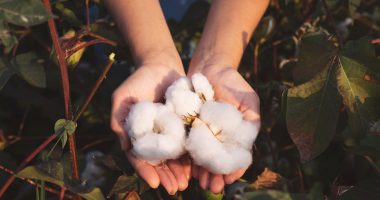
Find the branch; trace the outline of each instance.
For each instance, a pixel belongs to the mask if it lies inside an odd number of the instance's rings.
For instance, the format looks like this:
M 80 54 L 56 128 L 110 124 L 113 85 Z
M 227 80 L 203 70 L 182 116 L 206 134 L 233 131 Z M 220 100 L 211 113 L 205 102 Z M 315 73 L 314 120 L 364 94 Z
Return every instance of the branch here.
M 22 169 L 37 155 L 52 141 L 57 137 L 57 134 L 53 134 L 47 139 L 38 147 L 21 163 L 15 171 L 16 174 Z M 3 186 L 0 191 L 0 199 L 4 194 L 15 178 L 15 176 L 11 176 Z
M 106 75 L 114 62 L 114 57 L 115 55 L 113 53 L 109 55 L 108 61 L 101 74 L 98 78 L 95 84 L 90 91 L 85 100 L 84 103 L 79 110 L 76 115 L 74 119 L 74 121 L 77 121 L 85 110 L 95 94 L 103 80 L 105 79 Z
M 37 183 L 34 181 L 33 180 L 21 177 L 16 177 L 34 186 L 38 187 L 43 188 L 47 191 L 54 194 L 60 194 L 60 192 L 50 187 L 46 186 L 42 186 L 41 184 Z M 17 175 L 16 174 L 15 172 L 1 165 L 0 166 L 0 170 L 1 170 L 13 176 Z M 72 200 L 73 196 L 67 194 L 63 196 Z
M 48 24 L 50 32 L 54 47 L 57 53 L 58 60 L 60 69 L 62 84 L 64 96 L 65 110 L 65 115 L 66 119 L 70 120 L 73 118 L 70 100 L 70 89 L 67 64 L 65 58 L 65 54 L 60 45 L 58 35 L 56 29 L 55 23 L 53 18 L 48 20 Z M 72 172 L 72 178 L 78 180 L 79 178 L 79 173 L 77 161 L 76 145 L 75 140 L 75 134 L 71 134 L 69 137 L 70 155 L 71 164 Z M 44 5 L 47 10 L 51 13 L 51 6 L 49 0 L 43 0 Z

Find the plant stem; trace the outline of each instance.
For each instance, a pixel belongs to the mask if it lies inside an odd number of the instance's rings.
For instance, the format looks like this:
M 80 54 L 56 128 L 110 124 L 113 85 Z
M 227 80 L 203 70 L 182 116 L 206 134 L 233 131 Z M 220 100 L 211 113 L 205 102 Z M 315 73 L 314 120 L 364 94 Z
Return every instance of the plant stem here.
M 34 181 L 33 180 L 21 177 L 16 177 L 32 185 L 37 187 L 42 188 L 42 185 L 37 183 Z M 0 170 L 1 170 L 13 176 L 16 174 L 15 172 L 1 165 L 0 166 Z M 51 193 L 55 194 L 59 194 L 61 193 L 56 190 L 47 186 L 44 186 L 45 190 Z M 65 197 L 71 199 L 72 199 L 72 196 L 67 194 L 66 193 Z
M 101 43 L 105 43 L 111 45 L 111 46 L 115 46 L 115 43 L 109 40 L 101 39 L 94 39 L 94 40 L 87 42 L 85 42 L 85 43 L 78 46 L 74 48 L 67 53 L 67 57 L 69 57 L 78 51 L 86 47 L 97 44 Z
M 89 104 L 102 82 L 105 78 L 113 63 L 114 63 L 114 59 L 113 58 L 114 54 L 111 54 L 108 59 L 108 61 L 102 72 L 98 78 L 95 84 L 90 91 L 85 100 L 83 104 L 77 113 L 74 119 L 75 123 L 78 120 L 85 110 Z
M 38 154 L 52 141 L 58 136 L 55 134 L 53 134 L 47 139 L 38 147 L 21 163 L 15 171 L 15 174 L 19 172 L 22 169 Z M 4 194 L 15 178 L 15 176 L 11 176 L 3 186 L 0 191 L 0 199 Z
M 56 50 L 59 64 L 62 84 L 64 96 L 65 110 L 65 115 L 66 119 L 71 120 L 73 118 L 70 100 L 70 89 L 67 64 L 65 58 L 65 54 L 60 45 L 58 35 L 56 29 L 55 23 L 53 18 L 48 20 L 48 25 L 55 50 Z M 73 179 L 79 180 L 79 173 L 77 161 L 76 145 L 75 140 L 75 134 L 71 134 L 69 137 L 70 157 L 71 162 L 72 174 Z M 51 6 L 49 0 L 43 0 L 46 9 L 51 13 Z

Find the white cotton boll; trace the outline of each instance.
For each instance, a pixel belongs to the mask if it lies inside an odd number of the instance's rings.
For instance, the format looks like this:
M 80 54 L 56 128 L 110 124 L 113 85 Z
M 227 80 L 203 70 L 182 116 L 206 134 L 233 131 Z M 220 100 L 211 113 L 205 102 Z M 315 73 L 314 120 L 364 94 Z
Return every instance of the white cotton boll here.
M 145 102 L 140 102 L 133 106 L 127 120 L 127 127 L 129 131 L 129 134 L 132 139 L 132 151 L 136 156 L 138 158 L 144 160 L 153 165 L 158 164 L 168 159 L 175 159 L 185 153 L 185 146 L 184 146 L 186 134 L 185 128 L 181 118 L 164 105 L 159 103 Z
M 203 96 L 204 97 L 206 101 L 210 101 L 214 99 L 214 91 L 211 84 L 210 83 L 206 77 L 200 73 L 196 73 L 191 77 L 194 90 L 199 96 Z
M 161 133 L 158 134 L 163 134 L 171 136 L 173 139 L 177 139 L 180 141 L 184 142 L 186 136 L 186 132 L 182 120 L 179 116 L 172 112 L 165 106 L 160 106 L 162 107 L 158 109 L 158 113 L 156 118 L 155 121 L 156 127 L 157 125 L 159 130 L 160 128 Z
M 133 147 L 132 151 L 133 151 L 137 158 L 144 160 L 153 165 L 157 165 L 169 159 L 175 159 L 181 156 L 184 152 L 184 143 L 173 138 L 172 136 L 168 135 L 152 133 L 153 134 L 147 134 L 143 137 L 133 143 Z
M 197 94 L 189 90 L 179 89 L 174 89 L 166 92 L 166 105 L 170 107 L 174 112 L 180 116 L 184 116 L 195 115 L 200 112 L 199 111 L 202 105 L 202 101 Z
M 232 105 L 224 103 L 213 101 L 207 101 L 202 106 L 200 112 L 200 119 L 204 121 L 208 124 L 211 124 L 219 128 L 224 131 L 228 132 L 232 132 L 239 126 L 242 121 L 242 114 Z
M 190 81 L 187 77 L 182 77 L 178 79 L 174 82 L 173 82 L 171 86 L 177 89 L 193 90 L 192 89 L 192 85 Z
M 238 146 L 231 146 L 225 145 L 223 151 L 220 151 L 218 155 L 205 166 L 207 169 L 216 174 L 229 174 L 236 171 L 240 169 L 245 169 L 249 167 L 252 162 L 252 156 L 251 152 L 245 149 Z
M 154 119 L 156 115 L 157 111 L 157 105 L 154 103 L 146 101 L 142 101 L 137 103 L 136 103 L 131 109 L 128 115 L 128 118 L 126 119 L 125 128 L 131 138 L 138 138 L 144 135 L 144 133 L 153 129 L 154 123 Z
M 215 137 L 207 125 L 198 119 L 194 121 L 193 126 L 190 131 L 188 139 L 186 141 L 186 149 L 190 154 L 196 164 L 202 166 L 206 168 L 212 172 L 218 174 L 228 174 L 233 172 L 239 169 L 246 168 L 250 165 L 252 161 L 252 157 L 250 151 L 240 146 L 226 142 L 222 142 Z
M 255 124 L 249 121 L 247 121 L 243 120 L 239 127 L 234 132 L 234 134 L 230 135 L 230 138 L 236 141 L 244 148 L 250 151 L 256 138 L 258 134 L 260 128 L 258 124 Z
M 213 159 L 214 159 L 218 152 L 222 151 L 223 145 L 216 139 L 208 128 L 206 124 L 197 119 L 193 122 L 193 126 L 190 131 L 189 135 L 186 141 L 186 149 L 190 154 L 196 164 L 204 166 Z

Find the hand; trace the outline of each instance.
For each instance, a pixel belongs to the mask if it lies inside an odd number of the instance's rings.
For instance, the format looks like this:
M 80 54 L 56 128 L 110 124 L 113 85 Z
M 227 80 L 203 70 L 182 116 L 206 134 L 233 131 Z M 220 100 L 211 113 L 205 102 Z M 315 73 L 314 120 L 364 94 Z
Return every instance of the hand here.
M 260 124 L 260 112 L 259 99 L 256 93 L 252 88 L 239 73 L 236 69 L 228 66 L 218 66 L 214 65 L 212 66 L 208 66 L 194 72 L 199 72 L 205 75 L 213 86 L 216 100 L 228 103 L 234 105 L 240 111 L 243 113 L 243 118 L 256 124 Z M 230 184 L 237 180 L 245 173 L 246 169 L 241 169 L 228 175 L 214 174 L 208 171 L 205 168 L 197 166 L 192 166 L 192 173 L 193 177 L 198 178 L 200 185 L 203 189 L 208 189 L 215 193 L 220 193 L 223 189 L 225 184 Z M 191 77 L 191 74 L 187 75 Z
M 126 154 L 128 159 L 139 175 L 153 188 L 158 188 L 160 182 L 169 194 L 175 194 L 179 190 L 183 190 L 187 188 L 191 172 L 191 165 L 189 159 L 183 158 L 176 160 L 169 160 L 164 165 L 158 166 L 152 166 L 142 160 L 137 159 L 129 150 L 130 148 L 130 142 L 127 134 L 123 128 L 125 119 L 132 105 L 138 101 L 147 100 L 157 102 L 161 100 L 168 86 L 174 81 L 181 76 L 184 76 L 184 72 L 182 68 L 173 68 L 159 64 L 158 65 L 151 64 L 142 66 L 116 89 L 113 95 L 113 101 L 111 119 L 111 127 L 117 134 L 120 138 L 122 149 L 127 152 Z

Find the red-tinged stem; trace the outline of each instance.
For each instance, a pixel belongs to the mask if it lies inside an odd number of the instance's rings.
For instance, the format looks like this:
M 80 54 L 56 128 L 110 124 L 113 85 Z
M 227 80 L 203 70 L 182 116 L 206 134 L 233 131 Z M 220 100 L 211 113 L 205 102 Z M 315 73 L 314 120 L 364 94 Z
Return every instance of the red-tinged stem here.
M 260 44 L 258 43 L 254 45 L 254 53 L 253 68 L 253 73 L 255 78 L 259 77 L 258 76 L 258 66 L 259 48 Z
M 37 155 L 52 141 L 56 138 L 57 138 L 57 134 L 53 134 L 47 139 L 28 156 L 18 167 L 15 171 L 16 174 L 22 169 Z M 4 194 L 15 178 L 15 176 L 11 176 L 3 186 L 0 191 L 0 199 Z
M 89 104 L 102 82 L 105 78 L 111 67 L 114 62 L 114 60 L 113 58 L 109 58 L 107 63 L 103 69 L 102 73 L 100 75 L 97 80 L 95 84 L 91 89 L 84 102 L 84 103 L 79 110 L 76 115 L 74 119 L 74 121 L 77 121 L 85 110 Z
M 64 199 L 66 190 L 64 187 L 62 187 L 59 195 L 61 197 L 58 199 L 63 200 Z
M 80 45 L 79 46 L 74 48 L 67 53 L 67 57 L 69 57 L 78 51 L 86 47 L 97 44 L 101 43 L 105 43 L 111 45 L 111 46 L 115 46 L 117 45 L 113 42 L 109 40 L 97 39 L 90 41 Z
M 109 43 L 111 44 L 112 42 L 112 46 L 116 46 L 117 45 L 116 42 L 109 40 L 106 38 L 102 36 L 97 34 L 90 31 L 87 31 L 83 33 L 86 34 L 95 38 L 104 40 L 108 40 L 108 44 Z
M 16 177 L 34 186 L 38 187 L 43 188 L 47 191 L 54 194 L 59 194 L 61 193 L 56 190 L 47 186 L 42 186 L 41 184 L 37 183 L 34 181 L 33 180 L 21 177 Z M 15 172 L 1 165 L 0 166 L 0 170 L 1 170 L 13 176 L 15 175 Z M 64 197 L 71 199 L 72 199 L 72 196 L 70 195 L 64 195 Z
M 374 39 L 370 42 L 373 44 L 379 44 L 380 42 L 380 38 L 376 38 L 378 39 Z
M 53 18 L 48 20 L 48 24 L 50 32 L 54 47 L 57 53 L 58 60 L 60 69 L 62 84 L 64 96 L 65 110 L 65 115 L 66 119 L 70 120 L 73 118 L 70 100 L 70 89 L 67 64 L 65 58 L 65 54 L 60 45 L 58 35 L 56 29 L 55 23 Z M 69 136 L 69 141 L 71 161 L 72 175 L 73 179 L 79 179 L 79 172 L 78 168 L 77 159 L 76 146 L 74 133 Z M 51 6 L 49 0 L 43 0 L 44 5 L 47 10 L 51 13 Z
M 89 1 L 91 0 L 87 0 L 85 1 L 86 9 L 86 30 L 89 31 L 90 31 L 90 16 L 89 5 Z

